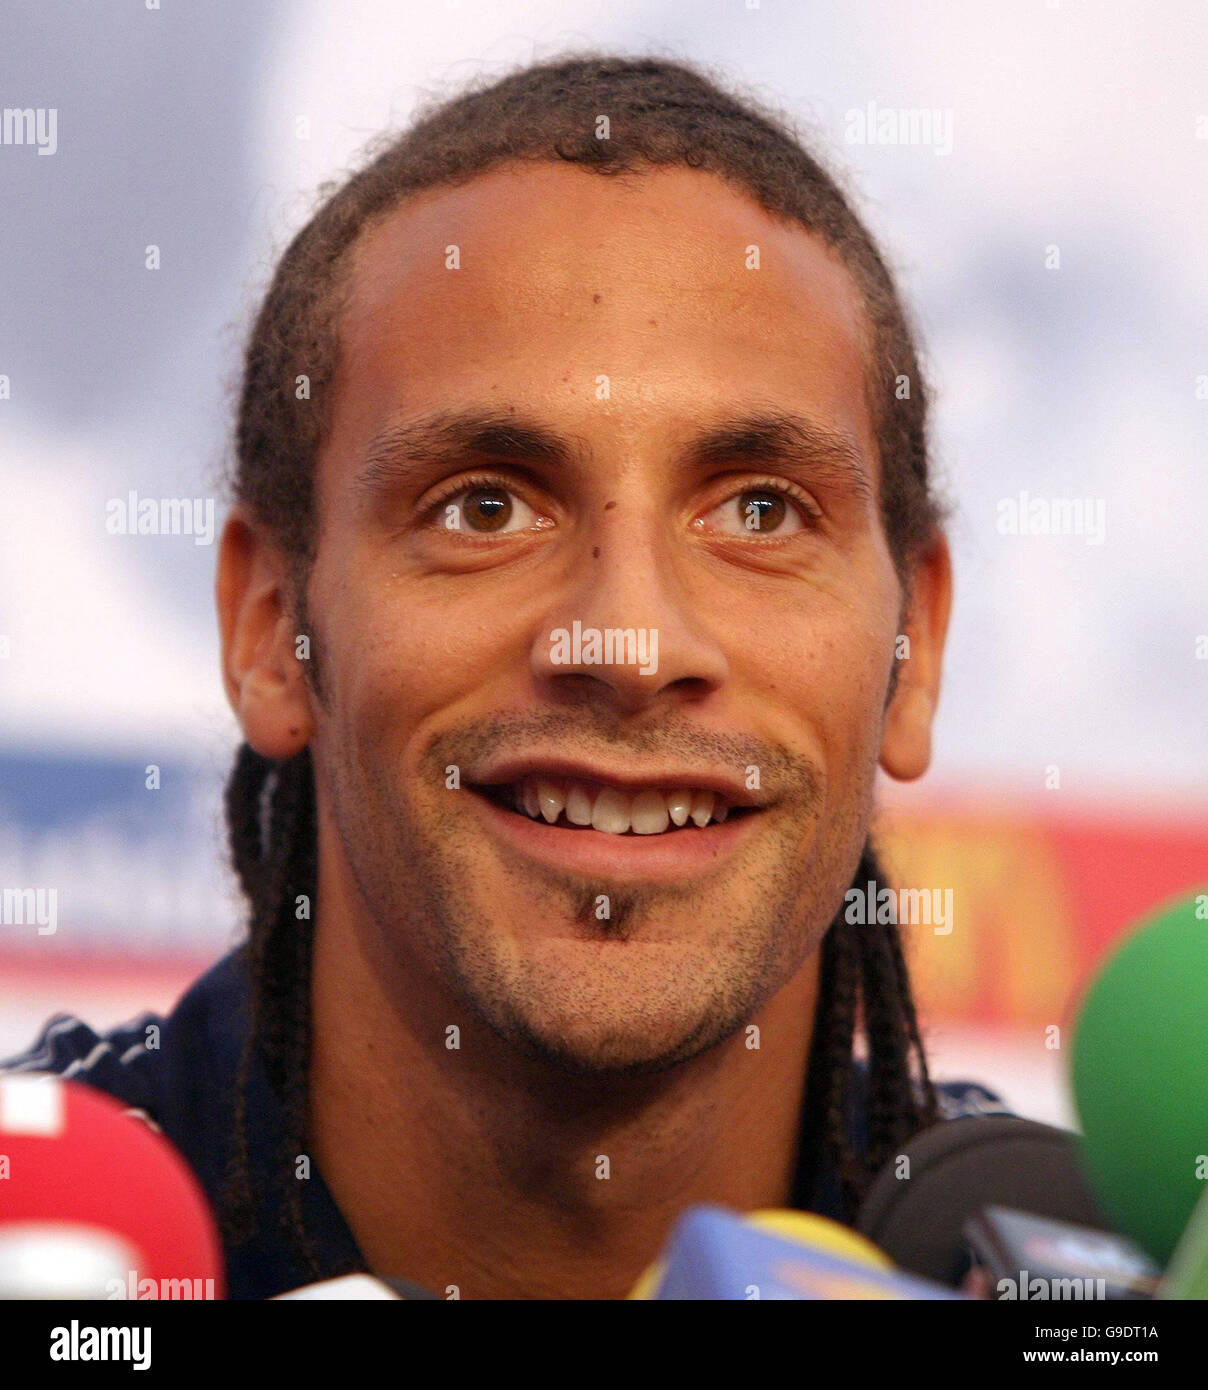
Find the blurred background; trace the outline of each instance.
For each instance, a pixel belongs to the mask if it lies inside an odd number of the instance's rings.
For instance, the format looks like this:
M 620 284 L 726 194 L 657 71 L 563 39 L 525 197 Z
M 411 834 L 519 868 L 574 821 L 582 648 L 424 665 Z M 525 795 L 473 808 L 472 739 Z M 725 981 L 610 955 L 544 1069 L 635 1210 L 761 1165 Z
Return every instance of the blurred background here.
M 0 1058 L 27 1047 L 51 1013 L 76 1012 L 98 1029 L 171 1002 L 243 929 L 223 850 L 220 790 L 238 735 L 221 690 L 212 587 L 238 347 L 277 255 L 314 206 L 318 184 L 347 172 L 370 137 L 471 78 L 583 48 L 686 58 L 790 114 L 815 152 L 839 172 L 896 268 L 921 328 L 934 383 L 936 460 L 952 501 L 957 593 L 933 773 L 910 789 L 885 784 L 881 834 L 904 884 L 952 890 L 951 931 L 907 930 L 936 1075 L 985 1081 L 1021 1113 L 1071 1124 L 1065 1051 L 1081 988 L 1114 938 L 1165 897 L 1208 882 L 1208 560 L 1208 257 L 1208 9 L 1193 0 L 1021 0 L 1017 3 L 760 0 L 437 0 L 386 7 L 366 0 L 216 0 L 83 8 L 63 0 L 6 7 L 0 109 L 33 114 L 0 121 L 0 744 L 0 889 L 56 888 L 56 922 L 0 910 Z M 114 534 L 132 497 L 198 499 L 181 534 Z

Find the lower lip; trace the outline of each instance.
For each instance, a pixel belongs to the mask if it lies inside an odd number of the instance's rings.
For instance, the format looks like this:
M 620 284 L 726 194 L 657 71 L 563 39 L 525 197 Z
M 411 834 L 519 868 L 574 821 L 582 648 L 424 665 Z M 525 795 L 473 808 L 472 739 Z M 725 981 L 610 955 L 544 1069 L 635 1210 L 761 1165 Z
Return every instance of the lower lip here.
M 611 834 L 590 828 L 568 829 L 501 808 L 482 795 L 470 793 L 493 829 L 507 844 L 532 859 L 553 868 L 590 875 L 639 880 L 673 880 L 699 874 L 728 858 L 745 838 L 759 813 L 755 812 L 701 828 L 693 826 L 652 835 Z

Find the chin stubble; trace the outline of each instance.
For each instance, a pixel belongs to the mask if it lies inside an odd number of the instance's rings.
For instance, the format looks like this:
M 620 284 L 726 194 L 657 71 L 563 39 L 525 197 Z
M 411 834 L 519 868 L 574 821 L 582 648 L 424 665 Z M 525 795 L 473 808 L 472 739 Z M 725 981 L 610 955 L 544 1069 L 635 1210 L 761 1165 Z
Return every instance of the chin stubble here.
M 472 823 L 453 802 L 426 814 L 376 772 L 385 760 L 364 758 L 341 772 L 335 798 L 344 847 L 366 902 L 401 970 L 418 951 L 460 1007 L 472 1012 L 519 1054 L 562 1072 L 581 1076 L 640 1075 L 663 1071 L 715 1046 L 743 1026 L 810 955 L 830 923 L 828 900 L 850 880 L 832 864 L 800 865 L 803 829 L 814 823 L 820 798 L 812 767 L 798 779 L 793 816 L 783 813 L 779 844 L 760 871 L 749 865 L 685 889 L 660 886 L 608 890 L 609 919 L 598 920 L 596 908 L 603 885 L 525 864 L 502 865 L 508 879 L 533 899 L 533 913 L 562 920 L 584 942 L 611 940 L 619 952 L 675 937 L 659 926 L 690 903 L 695 921 L 709 923 L 693 963 L 677 955 L 677 971 L 667 984 L 684 1000 L 682 1032 L 650 1049 L 655 1010 L 669 1007 L 657 981 L 643 975 L 641 997 L 630 1000 L 630 1013 L 618 1010 L 616 994 L 624 987 L 625 974 L 537 979 L 499 944 L 499 925 L 485 908 L 497 883 L 473 880 L 482 845 Z M 558 1019 L 601 1019 L 600 1029 L 591 1036 L 558 1027 Z M 447 748 L 435 746 L 427 762 L 440 772 L 442 796 L 444 768 L 459 761 Z M 601 972 L 613 967 L 605 955 Z M 497 746 L 498 731 L 486 736 Z

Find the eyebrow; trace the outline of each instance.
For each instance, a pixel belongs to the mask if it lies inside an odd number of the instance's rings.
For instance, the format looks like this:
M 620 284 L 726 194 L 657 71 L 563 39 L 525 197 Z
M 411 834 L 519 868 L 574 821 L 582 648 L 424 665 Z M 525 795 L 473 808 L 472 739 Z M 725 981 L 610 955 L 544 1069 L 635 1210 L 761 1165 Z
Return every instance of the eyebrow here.
M 386 426 L 368 445 L 353 484 L 355 490 L 371 493 L 405 482 L 419 468 L 435 464 L 462 465 L 471 457 L 541 464 L 555 472 L 591 462 L 591 446 L 581 437 L 561 434 L 534 420 L 491 409 L 442 411 Z M 795 465 L 849 489 L 866 501 L 875 499 L 875 487 L 860 446 L 850 434 L 793 412 L 773 410 L 744 413 L 724 418 L 708 426 L 676 450 L 675 467 L 685 470 L 711 463 Z
M 353 485 L 359 490 L 376 491 L 382 486 L 403 482 L 416 466 L 434 463 L 458 463 L 473 455 L 523 462 L 537 462 L 558 470 L 586 460 L 588 448 L 584 441 L 565 437 L 538 423 L 495 410 L 471 410 L 443 411 L 387 426 L 368 445 Z
M 681 454 L 681 462 L 688 466 L 701 463 L 733 462 L 749 465 L 753 460 L 769 467 L 788 463 L 851 490 L 864 501 L 875 501 L 875 486 L 859 444 L 849 433 L 788 411 L 769 411 L 723 420 L 697 436 Z

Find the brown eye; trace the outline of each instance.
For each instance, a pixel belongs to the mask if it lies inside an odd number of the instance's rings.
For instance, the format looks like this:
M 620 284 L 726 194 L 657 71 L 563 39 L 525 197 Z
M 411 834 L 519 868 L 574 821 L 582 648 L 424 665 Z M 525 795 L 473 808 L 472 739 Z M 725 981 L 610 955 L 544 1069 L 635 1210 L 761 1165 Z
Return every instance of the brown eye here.
M 787 510 L 786 502 L 782 495 L 767 491 L 750 491 L 740 494 L 737 500 L 744 530 L 754 533 L 768 533 L 776 530 L 784 520 Z
M 463 509 L 467 524 L 472 530 L 490 532 L 501 530 L 511 518 L 513 510 L 511 497 L 505 490 L 496 488 L 476 488 L 466 493 Z
M 806 501 L 772 487 L 754 487 L 733 494 L 694 524 L 705 530 L 724 535 L 757 539 L 775 534 L 778 539 L 806 530 L 807 524 L 804 518 L 814 514 Z
M 505 485 L 492 483 L 488 480 L 479 481 L 471 480 L 471 485 L 435 505 L 432 520 L 443 529 L 482 536 L 491 535 L 514 535 L 521 532 L 546 529 L 550 523 L 549 519 L 536 513 L 532 507 Z

